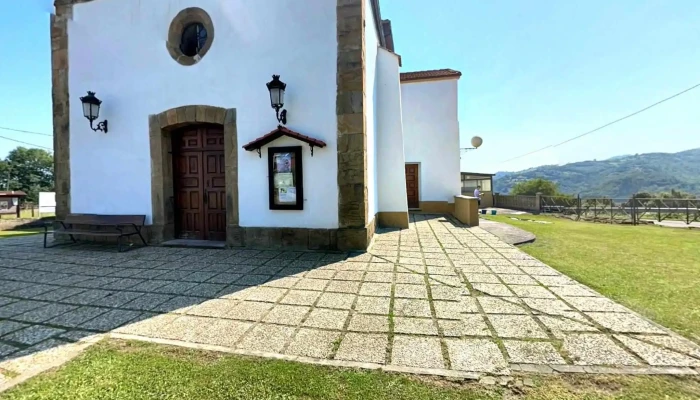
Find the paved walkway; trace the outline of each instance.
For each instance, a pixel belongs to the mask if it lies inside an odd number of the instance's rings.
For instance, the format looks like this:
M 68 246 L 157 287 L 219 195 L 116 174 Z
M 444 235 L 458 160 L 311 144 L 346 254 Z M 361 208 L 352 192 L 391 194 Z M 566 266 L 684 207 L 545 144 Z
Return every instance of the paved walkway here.
M 43 250 L 39 236 L 0 240 L 0 354 L 7 360 L 0 363 L 0 370 L 21 374 L 44 352 L 83 337 L 107 332 L 123 337 L 326 364 L 470 377 L 481 373 L 508 374 L 513 371 L 602 373 L 607 372 L 697 374 L 700 369 L 700 347 L 639 316 L 629 310 L 579 284 L 479 228 L 464 228 L 440 216 L 414 215 L 410 229 L 376 234 L 370 253 L 356 255 L 268 250 L 211 250 L 150 247 L 119 254 L 110 246 L 84 245 Z
M 486 231 L 492 234 L 507 244 L 516 245 L 533 242 L 536 240 L 536 235 L 511 225 L 504 223 L 481 218 L 480 221 L 479 226 Z
M 658 221 L 651 221 L 656 225 L 666 227 L 690 229 L 688 228 L 700 229 L 700 222 L 691 222 L 688 224 L 683 221 L 674 221 L 670 220 Z

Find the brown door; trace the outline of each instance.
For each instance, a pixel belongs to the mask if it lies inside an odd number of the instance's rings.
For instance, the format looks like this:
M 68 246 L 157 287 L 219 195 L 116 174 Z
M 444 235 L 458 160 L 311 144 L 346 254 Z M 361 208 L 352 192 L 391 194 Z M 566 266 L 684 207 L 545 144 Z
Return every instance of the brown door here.
M 224 241 L 226 236 L 225 179 L 223 132 L 222 126 L 202 125 L 187 127 L 173 133 L 173 147 L 176 226 L 176 236 L 179 238 Z
M 406 164 L 405 167 L 408 207 L 415 209 L 420 207 L 419 200 L 419 179 L 418 164 Z

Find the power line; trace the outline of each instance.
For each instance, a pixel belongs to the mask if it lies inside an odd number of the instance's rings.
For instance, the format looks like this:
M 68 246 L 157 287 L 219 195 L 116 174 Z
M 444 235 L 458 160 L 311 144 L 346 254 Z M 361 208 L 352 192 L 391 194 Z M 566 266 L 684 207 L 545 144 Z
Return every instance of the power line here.
M 16 132 L 32 134 L 47 136 L 51 137 L 54 135 L 44 133 L 29 131 L 16 129 L 4 127 L 0 127 L 0 130 L 4 130 Z
M 0 139 L 3 139 L 19 143 L 27 145 L 41 148 L 53 151 L 53 150 L 54 149 L 43 146 L 30 143 L 17 140 L 2 136 L 0 136 Z
M 516 157 L 503 161 L 503 163 L 512 161 L 517 159 L 522 158 L 549 148 L 557 147 L 570 142 L 603 129 L 609 126 L 624 120 L 641 113 L 665 102 L 679 96 L 696 88 L 700 87 L 700 83 L 693 86 L 673 95 L 655 103 L 642 109 L 611 122 L 589 131 L 568 139 L 562 142 L 544 147 Z

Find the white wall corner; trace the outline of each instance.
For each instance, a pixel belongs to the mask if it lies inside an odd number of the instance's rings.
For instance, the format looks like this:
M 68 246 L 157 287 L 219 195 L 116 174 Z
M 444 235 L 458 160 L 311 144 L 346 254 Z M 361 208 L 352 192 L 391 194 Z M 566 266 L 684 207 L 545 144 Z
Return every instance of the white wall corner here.
M 378 212 L 408 212 L 405 173 L 404 136 L 402 114 L 402 105 L 399 66 L 399 59 L 397 55 L 380 47 L 378 51 L 377 64 L 377 115 L 377 146 L 378 196 Z

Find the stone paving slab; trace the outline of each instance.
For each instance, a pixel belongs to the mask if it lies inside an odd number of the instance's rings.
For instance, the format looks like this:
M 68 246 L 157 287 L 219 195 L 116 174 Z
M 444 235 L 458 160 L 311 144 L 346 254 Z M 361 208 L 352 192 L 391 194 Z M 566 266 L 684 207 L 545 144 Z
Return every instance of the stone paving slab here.
M 112 246 L 81 244 L 43 249 L 40 235 L 0 240 L 0 369 L 22 373 L 14 360 L 106 333 L 160 342 L 333 365 L 452 376 L 519 372 L 628 373 L 697 374 L 700 370 L 700 347 L 563 275 L 480 228 L 467 228 L 446 217 L 434 215 L 412 215 L 409 230 L 378 231 L 368 253 L 295 252 L 269 249 L 237 249 L 221 250 L 148 247 L 117 254 Z

